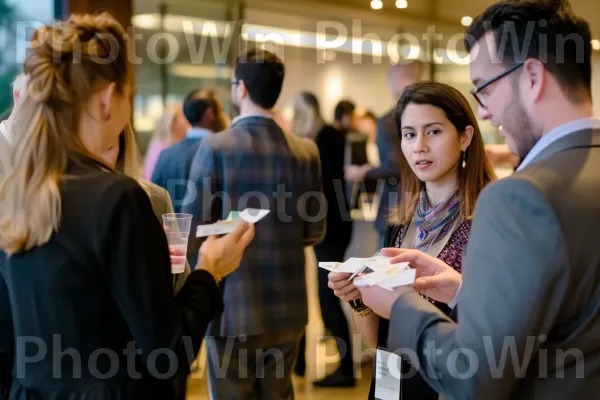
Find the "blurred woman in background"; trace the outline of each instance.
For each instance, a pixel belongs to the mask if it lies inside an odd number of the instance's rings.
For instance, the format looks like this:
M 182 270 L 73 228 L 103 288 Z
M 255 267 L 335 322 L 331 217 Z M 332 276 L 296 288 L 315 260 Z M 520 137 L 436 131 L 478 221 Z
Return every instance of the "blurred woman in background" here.
M 485 152 L 483 141 L 476 119 L 467 101 L 459 91 L 447 85 L 433 82 L 420 82 L 407 87 L 398 102 L 396 109 L 396 120 L 401 141 L 401 169 L 402 189 L 401 203 L 390 221 L 385 246 L 417 249 L 439 258 L 460 272 L 462 263 L 462 252 L 468 240 L 472 218 L 477 198 L 486 185 L 496 178 Z M 375 314 L 360 301 L 360 294 L 352 282 L 348 282 L 349 274 L 331 273 L 329 277 L 329 285 L 342 300 L 351 302 L 358 328 L 365 342 L 372 348 L 386 348 L 389 322 Z M 402 369 L 401 400 L 437 400 L 439 396 L 427 384 L 418 372 L 403 358 Z M 450 311 L 449 305 L 430 300 L 448 315 Z M 375 381 L 373 377 L 369 399 L 375 399 Z
M 316 256 L 318 262 L 343 261 L 352 236 L 352 221 L 349 214 L 349 204 L 344 187 L 344 161 L 346 142 L 343 133 L 323 121 L 318 100 L 314 94 L 307 92 L 300 92 L 295 99 L 292 126 L 295 134 L 315 141 L 320 153 L 322 173 L 323 191 L 328 205 L 327 216 L 327 230 L 324 240 L 314 247 Z M 350 387 L 355 385 L 353 358 L 348 323 L 338 298 L 328 289 L 328 276 L 326 270 L 318 268 L 318 280 L 320 307 L 325 328 L 336 338 L 341 359 L 340 368 L 332 374 L 319 381 L 313 382 L 316 387 Z M 305 366 L 304 354 L 305 340 L 302 340 L 296 371 L 298 375 L 303 375 Z
M 173 378 L 187 374 L 200 346 L 208 324 L 223 307 L 219 283 L 222 277 L 236 269 L 254 233 L 252 226 L 242 225 L 236 232 L 221 239 L 211 238 L 202 244 L 200 262 L 174 297 L 170 268 L 170 253 L 164 230 L 155 215 L 147 194 L 136 181 L 117 172 L 103 160 L 104 151 L 117 141 L 131 118 L 132 65 L 129 60 L 129 44 L 125 30 L 108 14 L 72 16 L 68 21 L 41 27 L 33 34 L 24 64 L 24 73 L 29 74 L 28 94 L 11 127 L 16 155 L 0 185 L 0 286 L 5 285 L 8 291 L 0 291 L 0 315 L 12 317 L 14 332 L 0 326 L 0 355 L 14 354 L 15 363 L 21 367 L 12 382 L 11 399 L 101 399 L 174 398 Z M 16 338 L 35 338 L 33 346 L 15 346 Z M 31 359 L 32 352 L 43 347 L 48 350 L 42 358 Z M 0 367 L 0 371 L 12 370 L 12 365 Z M 70 349 L 66 358 L 61 349 Z M 171 357 L 155 357 L 166 353 Z
M 178 105 L 164 110 L 157 120 L 155 126 L 146 154 L 144 168 L 144 179 L 150 180 L 158 158 L 163 150 L 168 147 L 183 140 L 186 136 L 187 131 L 191 127 L 189 123 L 183 115 L 182 106 Z

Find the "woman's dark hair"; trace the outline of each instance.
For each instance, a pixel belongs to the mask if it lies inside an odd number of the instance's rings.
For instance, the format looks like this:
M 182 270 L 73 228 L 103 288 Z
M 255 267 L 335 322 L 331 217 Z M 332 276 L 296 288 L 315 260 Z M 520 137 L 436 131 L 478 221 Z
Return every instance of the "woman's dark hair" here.
M 458 182 L 461 210 L 461 216 L 462 220 L 472 218 L 477 198 L 485 186 L 497 177 L 486 154 L 482 137 L 474 114 L 465 97 L 456 89 L 448 85 L 436 82 L 420 82 L 408 86 L 401 95 L 396 107 L 395 118 L 399 135 L 402 141 L 402 117 L 409 104 L 430 105 L 442 110 L 459 133 L 463 134 L 468 126 L 472 126 L 474 131 L 473 137 L 469 146 L 465 152 L 466 168 L 458 168 Z M 393 223 L 408 224 L 412 218 L 424 183 L 417 178 L 401 150 L 397 149 L 401 152 L 400 172 L 403 190 L 399 208 L 392 216 Z

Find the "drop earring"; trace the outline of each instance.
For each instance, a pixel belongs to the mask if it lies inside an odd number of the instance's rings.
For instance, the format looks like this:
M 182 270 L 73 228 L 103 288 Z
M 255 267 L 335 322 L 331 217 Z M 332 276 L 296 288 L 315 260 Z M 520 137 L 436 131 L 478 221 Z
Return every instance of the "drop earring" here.
M 463 169 L 466 168 L 466 153 L 464 150 L 462 153 L 462 159 L 463 159 L 462 163 L 462 167 Z

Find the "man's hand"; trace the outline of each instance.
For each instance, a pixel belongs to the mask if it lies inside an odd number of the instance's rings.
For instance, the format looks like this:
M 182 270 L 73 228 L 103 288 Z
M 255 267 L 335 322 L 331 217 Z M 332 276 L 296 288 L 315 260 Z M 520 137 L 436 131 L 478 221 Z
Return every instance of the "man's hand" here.
M 391 263 L 394 264 L 404 262 L 409 262 L 411 267 L 416 269 L 416 280 L 414 286 L 416 290 L 435 300 L 448 304 L 454 299 L 462 281 L 462 275 L 445 263 L 443 261 L 417 250 L 388 248 L 382 250 L 382 255 L 392 258 Z
M 358 290 L 354 285 L 352 281 L 348 281 L 348 278 L 352 275 L 348 273 L 339 273 L 331 272 L 328 276 L 329 280 L 328 287 L 333 289 L 335 295 L 342 300 L 347 302 L 353 300 L 360 299 L 360 294 Z
M 363 303 L 379 316 L 386 319 L 390 319 L 392 307 L 397 299 L 404 294 L 409 292 L 413 292 L 415 290 L 410 286 L 405 286 L 399 287 L 391 291 L 382 288 L 376 285 L 368 287 L 359 287 L 358 289 L 360 292 Z
M 362 166 L 354 165 L 349 165 L 344 168 L 345 172 L 345 177 L 346 181 L 351 182 L 364 179 L 367 172 L 371 169 L 370 165 L 366 164 Z
M 231 233 L 219 238 L 215 236 L 211 236 L 200 246 L 200 260 L 198 264 L 198 268 L 204 269 L 211 273 L 213 276 L 217 275 L 223 278 L 233 272 L 239 267 L 244 251 L 253 239 L 255 234 L 255 230 L 254 225 L 243 222 Z

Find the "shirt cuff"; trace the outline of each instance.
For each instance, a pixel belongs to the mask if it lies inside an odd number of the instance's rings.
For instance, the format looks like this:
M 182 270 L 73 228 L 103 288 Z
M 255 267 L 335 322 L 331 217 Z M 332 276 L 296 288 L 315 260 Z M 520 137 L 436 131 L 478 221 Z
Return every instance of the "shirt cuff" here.
M 458 288 L 457 292 L 454 298 L 448 304 L 449 307 L 453 309 L 454 309 L 456 305 L 458 300 L 458 296 L 460 292 L 462 285 L 462 281 L 461 281 Z

